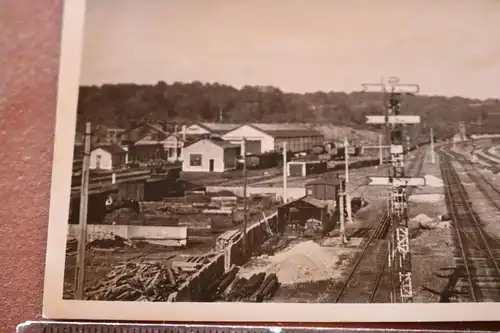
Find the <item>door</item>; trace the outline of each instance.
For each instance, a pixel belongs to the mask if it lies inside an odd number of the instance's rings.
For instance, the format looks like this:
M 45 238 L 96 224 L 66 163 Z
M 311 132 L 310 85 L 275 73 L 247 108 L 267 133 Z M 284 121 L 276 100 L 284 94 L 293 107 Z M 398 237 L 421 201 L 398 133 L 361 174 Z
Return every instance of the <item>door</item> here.
M 97 155 L 96 158 L 96 169 L 100 169 L 101 163 L 101 155 Z
M 212 172 L 214 171 L 214 159 L 210 159 L 209 162 L 209 171 Z

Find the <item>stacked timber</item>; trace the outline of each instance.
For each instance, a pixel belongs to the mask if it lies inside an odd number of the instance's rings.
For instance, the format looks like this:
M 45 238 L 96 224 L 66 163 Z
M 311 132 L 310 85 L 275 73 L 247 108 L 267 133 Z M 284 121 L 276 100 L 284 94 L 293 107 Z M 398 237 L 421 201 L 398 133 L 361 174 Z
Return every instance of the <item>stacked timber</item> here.
M 221 207 L 233 207 L 237 206 L 238 200 L 239 199 L 235 196 L 215 196 L 211 198 L 211 203 L 218 204 L 220 208 Z
M 211 280 L 212 281 L 206 288 L 203 293 L 203 301 L 210 302 L 219 300 L 224 299 L 224 294 L 229 286 L 233 283 L 238 273 L 239 269 L 237 266 L 232 266 L 230 270 L 224 274 L 220 276 L 214 275 Z
M 207 192 L 203 191 L 186 191 L 185 194 L 185 200 L 187 203 L 200 202 L 204 202 L 209 203 L 211 200 L 211 196 L 205 193 Z
M 160 262 L 130 262 L 122 263 L 116 266 L 105 276 L 96 283 L 85 290 L 85 300 L 128 301 L 170 301 L 171 294 L 178 290 L 178 286 L 185 282 L 191 273 L 178 268 L 173 268 Z
M 243 277 L 236 279 L 231 286 L 229 291 L 227 291 L 223 300 L 233 302 L 237 301 L 244 302 L 262 302 L 273 298 L 280 285 L 276 275 L 273 273 L 266 276 L 266 273 L 263 272 L 252 275 L 249 279 Z
M 197 256 L 191 256 L 187 257 L 185 261 L 173 261 L 172 263 L 172 267 L 178 269 L 179 269 L 185 272 L 195 272 L 200 269 L 206 264 L 210 262 L 210 260 L 214 257 L 214 253 L 206 253 L 208 254 Z
M 77 252 L 78 246 L 78 242 L 76 238 L 72 237 L 67 240 L 66 249 L 66 255 L 70 255 L 68 256 L 75 255 Z

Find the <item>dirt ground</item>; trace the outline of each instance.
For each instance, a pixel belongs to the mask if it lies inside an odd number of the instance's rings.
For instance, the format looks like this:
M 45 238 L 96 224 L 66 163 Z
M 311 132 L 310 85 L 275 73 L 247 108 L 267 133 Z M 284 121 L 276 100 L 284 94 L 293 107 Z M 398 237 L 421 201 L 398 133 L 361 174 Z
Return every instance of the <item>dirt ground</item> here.
M 429 187 L 417 188 L 410 197 L 408 210 L 410 219 L 409 227 L 410 231 L 410 246 L 412 253 L 412 281 L 414 293 L 414 302 L 438 302 L 443 301 L 437 293 L 447 289 L 448 280 L 446 276 L 448 267 L 454 267 L 452 248 L 452 239 L 451 228 L 448 222 L 440 222 L 441 216 L 447 213 L 444 194 L 444 187 Z M 429 151 L 425 157 L 421 172 L 422 176 L 429 175 L 437 177 L 442 180 L 439 164 L 440 162 L 439 155 L 435 154 L 435 163 L 433 164 Z
M 332 302 L 336 293 L 343 283 L 356 257 L 361 251 L 360 245 L 370 232 L 379 222 L 386 205 L 386 187 L 363 185 L 368 175 L 387 175 L 387 168 L 371 168 L 353 170 L 351 176 L 352 196 L 362 196 L 369 204 L 357 212 L 353 217 L 353 222 L 345 224 L 347 235 L 352 237 L 347 245 L 340 246 L 338 232 L 322 240 L 296 240 L 284 251 L 273 256 L 256 258 L 242 269 L 242 275 L 258 271 L 277 272 L 283 270 L 282 285 L 271 302 Z M 413 285 L 415 296 L 415 302 L 440 302 L 441 296 L 427 290 L 426 288 L 439 292 L 446 290 L 448 281 L 447 277 L 438 277 L 447 274 L 447 268 L 453 267 L 451 252 L 451 237 L 450 228 L 444 223 L 437 223 L 440 216 L 447 212 L 443 199 L 439 195 L 443 193 L 443 188 L 426 188 L 414 191 L 415 198 L 420 194 L 432 195 L 416 202 L 409 202 L 410 218 L 415 218 L 410 224 L 412 236 L 411 242 L 413 271 Z M 90 256 L 86 283 L 91 283 L 107 273 L 113 265 L 137 257 L 143 257 L 153 260 L 166 260 L 172 257 L 205 253 L 211 249 L 216 236 L 207 234 L 207 242 L 201 239 L 199 243 L 182 250 L 162 247 L 146 247 L 139 249 L 130 249 L 123 253 L 95 253 Z M 436 154 L 436 164 L 431 164 L 428 155 L 422 169 L 422 174 L 430 174 L 441 178 L 439 170 L 439 158 Z M 66 289 L 70 288 L 73 277 L 74 257 L 69 257 L 67 262 Z M 422 229 L 420 223 L 429 228 Z M 433 198 L 435 202 L 425 202 Z
M 490 200 L 481 193 L 476 184 L 474 184 L 459 163 L 454 163 L 454 166 L 458 172 L 458 174 L 465 188 L 473 209 L 478 215 L 481 222 L 487 231 L 497 238 L 500 238 L 500 225 L 497 223 L 500 218 L 500 210 L 491 203 Z M 480 171 L 487 176 L 489 180 L 493 180 L 493 184 L 499 184 L 498 176 L 494 177 L 492 173 L 486 170 Z

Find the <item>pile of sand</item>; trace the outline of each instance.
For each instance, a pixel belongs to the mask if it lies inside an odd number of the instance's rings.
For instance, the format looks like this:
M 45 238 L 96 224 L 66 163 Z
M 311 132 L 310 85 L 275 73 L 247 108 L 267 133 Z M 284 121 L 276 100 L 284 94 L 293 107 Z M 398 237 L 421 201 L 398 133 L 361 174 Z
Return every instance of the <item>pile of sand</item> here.
M 275 273 L 281 284 L 290 284 L 303 282 L 320 281 L 338 276 L 339 272 L 337 266 L 339 249 L 323 247 L 312 240 L 300 243 L 295 244 L 280 252 L 272 256 L 263 256 L 250 263 L 247 267 L 240 271 L 240 275 L 248 278 L 256 273 L 265 272 L 268 274 Z
M 419 214 L 410 220 L 411 224 L 416 226 L 421 229 L 444 229 L 450 227 L 450 222 L 448 221 L 440 221 L 440 219 L 434 219 L 424 214 Z
M 424 176 L 426 184 L 426 186 L 431 187 L 443 187 L 444 185 L 444 184 L 443 180 L 433 175 L 428 175 Z
M 440 194 L 414 194 L 410 196 L 409 196 L 408 200 L 411 202 L 420 203 L 436 203 L 444 200 L 444 195 Z

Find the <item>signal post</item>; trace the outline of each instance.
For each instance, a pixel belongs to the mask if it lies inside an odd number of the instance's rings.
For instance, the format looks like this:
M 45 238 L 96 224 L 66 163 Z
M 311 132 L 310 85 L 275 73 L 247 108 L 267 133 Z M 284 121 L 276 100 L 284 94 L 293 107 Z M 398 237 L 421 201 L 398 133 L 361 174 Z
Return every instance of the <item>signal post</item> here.
M 389 253 L 388 257 L 393 289 L 391 296 L 391 302 L 399 302 L 403 303 L 412 302 L 413 296 L 411 273 L 411 256 L 409 240 L 407 203 L 407 186 L 425 186 L 425 179 L 408 177 L 405 174 L 404 158 L 406 139 L 403 132 L 404 126 L 420 123 L 420 117 L 411 115 L 400 115 L 401 95 L 418 93 L 419 85 L 399 84 L 398 79 L 392 78 L 387 85 L 383 83 L 375 84 L 364 84 L 365 91 L 374 91 L 388 94 L 388 102 L 385 106 L 385 114 L 378 116 L 367 116 L 367 124 L 385 124 L 388 135 L 391 166 L 388 177 L 369 177 L 369 185 L 377 185 L 388 186 L 388 214 L 390 219 L 391 233 L 389 244 Z

